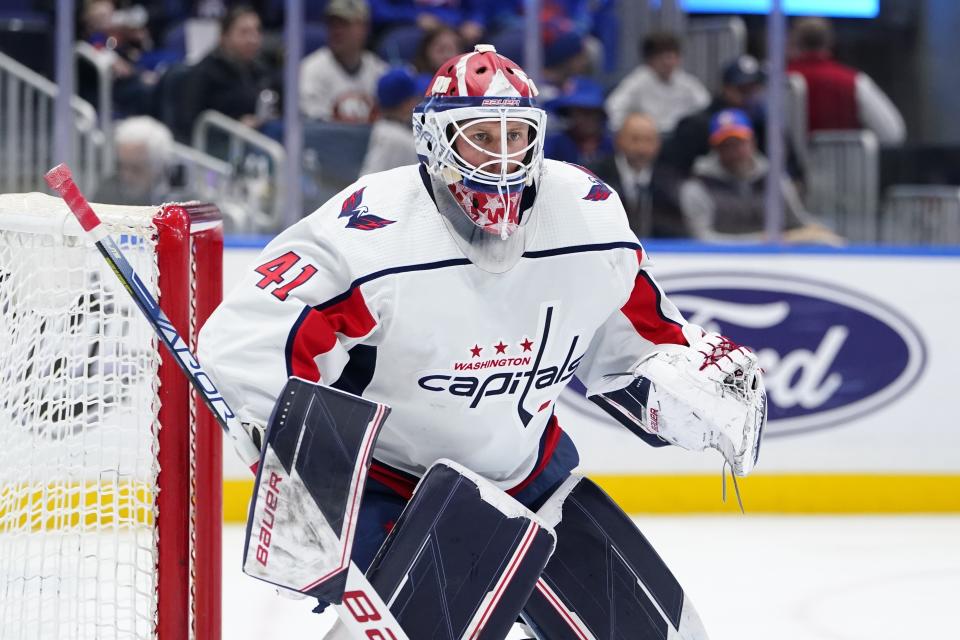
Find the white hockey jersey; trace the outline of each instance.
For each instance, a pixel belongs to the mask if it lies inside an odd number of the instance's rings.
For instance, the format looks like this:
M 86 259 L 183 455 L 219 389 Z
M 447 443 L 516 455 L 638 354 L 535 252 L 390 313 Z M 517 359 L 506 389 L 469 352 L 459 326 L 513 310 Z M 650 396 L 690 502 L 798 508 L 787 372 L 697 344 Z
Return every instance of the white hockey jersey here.
M 589 388 L 607 374 L 627 371 L 654 343 L 686 343 L 682 333 L 683 318 L 646 272 L 644 253 L 630 230 L 619 197 L 589 172 L 570 164 L 548 161 L 527 229 L 527 247 L 514 268 L 498 275 L 474 266 L 457 247 L 415 165 L 367 176 L 276 237 L 208 321 L 200 335 L 199 357 L 241 418 L 266 425 L 276 398 L 289 375 L 318 380 L 390 405 L 393 410 L 376 445 L 374 460 L 402 473 L 418 476 L 439 457 L 451 458 L 508 490 L 526 483 L 545 466 L 560 435 L 553 407 L 560 392 L 575 375 Z

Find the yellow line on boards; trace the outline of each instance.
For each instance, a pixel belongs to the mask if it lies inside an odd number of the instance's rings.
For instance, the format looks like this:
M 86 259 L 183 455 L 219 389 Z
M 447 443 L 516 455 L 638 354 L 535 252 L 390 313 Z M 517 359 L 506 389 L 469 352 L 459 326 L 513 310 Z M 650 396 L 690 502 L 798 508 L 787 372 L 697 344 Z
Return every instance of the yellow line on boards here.
M 224 522 L 245 523 L 248 515 L 249 503 L 253 490 L 253 479 L 236 480 L 232 479 L 224 479 L 223 502 Z
M 737 480 L 747 514 L 859 514 L 960 513 L 960 474 L 758 474 Z M 30 531 L 86 530 L 99 527 L 152 526 L 154 516 L 153 493 L 145 483 L 129 482 L 111 484 L 94 482 L 41 483 L 0 486 L 0 534 Z M 719 475 L 618 475 L 599 474 L 590 476 L 628 513 L 678 514 L 739 513 L 731 480 L 727 478 L 727 502 L 721 501 L 721 480 Z M 252 479 L 225 479 L 223 495 L 224 521 L 231 523 L 245 523 L 253 484 Z
M 876 474 L 758 474 L 737 480 L 746 513 L 825 514 L 904 513 L 931 513 L 960 512 L 960 475 Z M 732 481 L 727 477 L 727 503 L 721 500 L 721 477 L 717 475 L 601 475 L 591 476 L 629 513 L 739 513 Z
M 904 474 L 759 474 L 737 479 L 746 513 L 825 514 L 902 513 L 960 513 L 960 475 Z M 590 475 L 628 513 L 688 514 L 693 513 L 739 513 L 731 480 L 727 477 L 727 502 L 721 501 L 721 479 L 719 475 L 597 475 Z M 224 492 L 224 517 L 226 522 L 245 522 L 253 480 L 226 480 Z

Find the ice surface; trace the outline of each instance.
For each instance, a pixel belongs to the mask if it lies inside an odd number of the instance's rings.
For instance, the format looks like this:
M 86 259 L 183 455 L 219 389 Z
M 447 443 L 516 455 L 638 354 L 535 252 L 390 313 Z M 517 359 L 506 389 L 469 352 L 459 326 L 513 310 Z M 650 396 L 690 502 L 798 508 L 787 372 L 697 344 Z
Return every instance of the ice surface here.
M 713 640 L 864 640 L 900 640 L 907 637 L 957 637 L 955 608 L 960 589 L 960 516 L 748 517 L 676 517 L 642 516 L 636 521 L 670 566 L 695 605 Z M 223 637 L 233 640 L 318 638 L 335 620 L 332 611 L 319 616 L 311 613 L 312 602 L 278 597 L 272 587 L 243 575 L 240 571 L 243 531 L 240 526 L 227 526 L 224 533 L 224 608 Z M 524 637 L 516 631 L 509 639 Z

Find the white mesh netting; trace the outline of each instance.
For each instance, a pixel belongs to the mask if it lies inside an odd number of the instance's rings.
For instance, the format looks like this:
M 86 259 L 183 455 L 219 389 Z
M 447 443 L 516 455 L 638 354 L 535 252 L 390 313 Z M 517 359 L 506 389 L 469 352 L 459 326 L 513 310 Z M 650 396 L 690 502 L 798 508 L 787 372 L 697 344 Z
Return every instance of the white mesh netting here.
M 0 197 L 0 635 L 4 640 L 45 638 L 74 639 L 153 638 L 156 617 L 156 546 L 154 502 L 157 472 L 157 374 L 159 358 L 153 333 L 92 243 L 83 238 L 61 201 L 37 194 Z M 157 274 L 152 209 L 97 208 L 121 248 L 155 296 Z

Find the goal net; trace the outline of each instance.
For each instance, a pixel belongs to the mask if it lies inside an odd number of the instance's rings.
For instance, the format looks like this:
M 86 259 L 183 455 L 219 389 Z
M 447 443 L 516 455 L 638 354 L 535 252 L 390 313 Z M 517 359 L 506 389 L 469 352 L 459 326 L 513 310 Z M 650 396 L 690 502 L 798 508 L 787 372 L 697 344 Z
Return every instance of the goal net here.
M 0 636 L 4 639 L 216 639 L 220 628 L 220 536 L 222 467 L 219 428 L 158 342 L 152 330 L 92 242 L 87 239 L 61 200 L 40 194 L 0 195 Z M 194 204 L 141 208 L 92 205 L 141 278 L 193 349 L 200 325 L 221 298 L 222 227 L 216 208 Z

